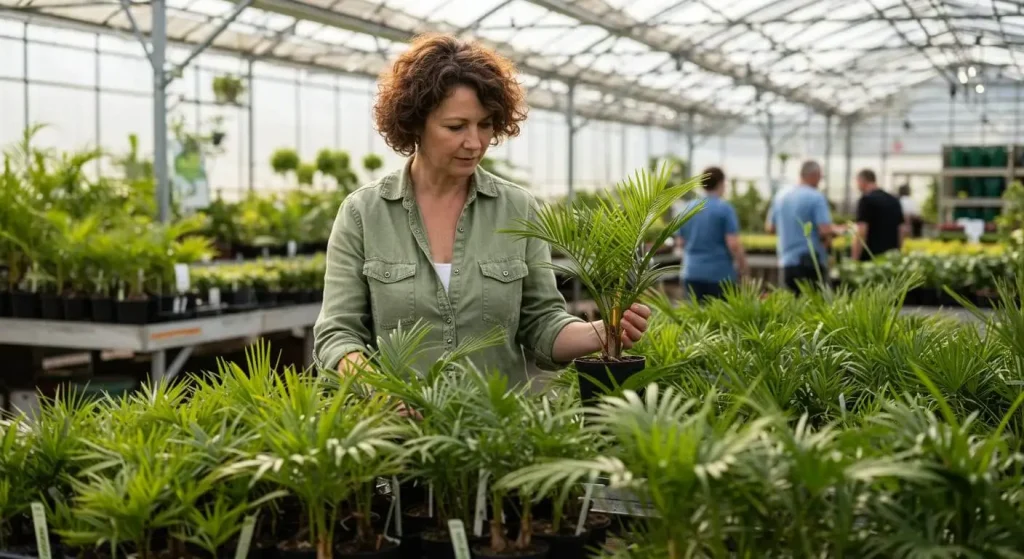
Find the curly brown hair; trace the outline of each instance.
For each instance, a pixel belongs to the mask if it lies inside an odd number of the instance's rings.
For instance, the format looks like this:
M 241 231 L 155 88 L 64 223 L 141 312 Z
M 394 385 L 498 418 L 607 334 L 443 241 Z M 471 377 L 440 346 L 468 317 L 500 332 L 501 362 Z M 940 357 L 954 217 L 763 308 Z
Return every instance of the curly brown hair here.
M 511 61 L 490 49 L 479 44 L 443 34 L 426 34 L 415 38 L 408 49 L 379 78 L 378 97 L 373 110 L 377 129 L 391 148 L 402 155 L 409 156 L 415 152 L 420 133 L 430 112 L 437 108 L 456 86 L 465 85 L 474 89 L 481 103 L 492 115 L 494 132 L 493 145 L 497 145 L 504 138 L 517 136 L 520 132 L 520 124 L 527 116 L 525 93 L 516 79 L 516 69 Z

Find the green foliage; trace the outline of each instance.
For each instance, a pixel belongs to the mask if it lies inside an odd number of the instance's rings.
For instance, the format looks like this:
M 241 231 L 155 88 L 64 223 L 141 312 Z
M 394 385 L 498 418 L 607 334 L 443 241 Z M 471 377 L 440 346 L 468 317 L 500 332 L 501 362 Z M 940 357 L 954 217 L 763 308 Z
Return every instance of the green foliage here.
M 301 185 L 309 186 L 313 184 L 313 180 L 317 169 L 315 165 L 308 163 L 301 163 L 296 170 L 296 176 L 297 182 Z
M 382 158 L 378 155 L 372 153 L 365 155 L 362 162 L 365 170 L 372 174 L 371 175 L 381 168 L 382 168 L 384 163 Z
M 272 154 L 270 163 L 272 168 L 275 173 L 284 176 L 289 172 L 293 172 L 297 170 L 300 164 L 300 159 L 298 154 L 294 149 L 286 148 L 279 148 Z
M 670 183 L 669 169 L 666 165 L 657 175 L 641 170 L 621 183 L 613 190 L 596 196 L 592 205 L 574 201 L 571 206 L 561 205 L 542 207 L 534 221 L 520 221 L 515 229 L 504 231 L 516 238 L 532 238 L 542 240 L 570 261 L 566 264 L 552 264 L 552 268 L 566 276 L 578 279 L 591 296 L 605 322 L 607 333 L 601 355 L 607 359 L 619 359 L 621 355 L 621 322 L 624 311 L 664 275 L 673 271 L 672 267 L 656 267 L 652 257 L 671 235 L 704 205 L 699 205 L 690 211 L 672 218 L 666 225 L 660 226 L 659 221 L 671 208 L 673 203 L 698 184 L 698 180 L 680 184 Z M 661 226 L 661 232 L 650 238 L 649 231 Z
M 216 76 L 213 81 L 212 86 L 215 97 L 218 103 L 224 103 L 237 104 L 241 96 L 245 91 L 245 86 L 241 79 L 237 76 L 225 74 Z

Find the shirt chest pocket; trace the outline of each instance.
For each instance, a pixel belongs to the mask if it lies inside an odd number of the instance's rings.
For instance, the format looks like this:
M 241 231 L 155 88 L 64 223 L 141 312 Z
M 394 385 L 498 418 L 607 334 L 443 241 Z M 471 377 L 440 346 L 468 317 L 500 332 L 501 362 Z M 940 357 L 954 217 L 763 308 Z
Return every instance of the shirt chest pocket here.
M 363 267 L 363 273 L 368 279 L 374 325 L 377 332 L 397 328 L 400 322 L 413 322 L 415 318 L 415 285 L 416 263 L 397 263 L 381 261 L 366 261 Z
M 483 304 L 483 319 L 487 322 L 507 327 L 516 323 L 520 312 L 523 287 L 523 280 L 530 273 L 524 259 L 516 258 L 511 259 L 493 260 L 480 263 L 483 286 L 482 300 Z

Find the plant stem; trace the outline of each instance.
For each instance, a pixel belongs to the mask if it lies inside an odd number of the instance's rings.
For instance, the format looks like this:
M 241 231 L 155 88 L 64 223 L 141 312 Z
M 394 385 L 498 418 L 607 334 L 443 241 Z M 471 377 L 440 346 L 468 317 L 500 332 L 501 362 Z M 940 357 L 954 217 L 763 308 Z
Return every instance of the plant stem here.
M 522 511 L 521 525 L 519 535 L 516 544 L 516 548 L 520 550 L 528 549 L 532 542 L 533 529 L 532 528 L 532 518 L 531 499 L 524 494 L 521 498 Z
M 501 492 L 497 491 L 492 493 L 492 518 L 490 521 L 490 537 L 491 541 L 490 546 L 490 551 L 497 553 L 504 552 L 507 548 L 507 543 L 504 534 L 502 518 L 503 508 L 503 496 Z

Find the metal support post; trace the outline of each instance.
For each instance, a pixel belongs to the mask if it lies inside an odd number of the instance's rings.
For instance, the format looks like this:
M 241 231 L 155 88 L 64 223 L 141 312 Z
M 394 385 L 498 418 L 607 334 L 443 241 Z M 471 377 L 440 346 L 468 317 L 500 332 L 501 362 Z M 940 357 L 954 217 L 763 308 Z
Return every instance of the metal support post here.
M 777 188 L 772 176 L 772 170 L 774 155 L 774 117 L 770 110 L 766 110 L 766 126 L 765 130 L 766 152 L 766 177 L 768 184 L 771 197 L 774 198 Z
M 824 186 L 824 191 L 827 198 L 830 193 L 830 186 L 831 184 L 830 177 L 832 142 L 832 114 L 826 114 L 825 121 L 824 156 L 823 168 Z
M 100 86 L 101 80 L 101 48 L 100 50 L 101 38 L 98 32 L 95 36 L 94 49 L 95 62 L 94 67 L 94 96 L 95 110 L 94 119 L 96 146 L 98 147 L 102 146 L 101 107 L 101 90 Z M 97 176 L 102 175 L 102 160 L 97 157 L 96 162 Z
M 693 170 L 694 168 L 694 160 L 695 142 L 694 138 L 695 134 L 695 112 L 691 110 L 687 115 L 687 123 L 686 136 L 687 148 L 686 177 L 687 179 L 692 178 L 695 174 Z
M 845 123 L 846 127 L 845 155 L 844 196 L 843 200 L 844 204 L 843 211 L 848 213 L 851 207 L 852 185 L 851 179 L 852 175 L 853 143 L 853 119 L 847 119 Z
M 881 165 L 878 179 L 884 181 L 886 176 L 887 170 L 888 154 L 889 150 L 888 141 L 889 113 L 888 108 L 883 114 L 882 118 L 881 133 Z
M 1014 121 L 1014 142 L 1015 144 L 1019 142 L 1020 132 L 1020 113 L 1022 84 L 1019 80 L 1015 85 Z
M 295 109 L 296 137 L 295 139 L 296 151 L 301 155 L 302 149 L 302 115 L 301 92 L 300 70 L 296 69 L 296 76 L 294 81 L 295 93 Z M 369 151 L 373 151 L 371 146 Z
M 24 128 L 28 129 L 30 125 L 30 108 L 29 73 L 29 50 L 28 31 L 29 25 L 26 21 L 23 25 L 23 66 L 22 70 L 23 90 L 23 119 Z
M 166 93 L 167 76 L 164 70 L 166 51 L 166 0 L 151 0 L 152 20 L 152 61 L 154 69 L 154 167 L 160 222 L 165 223 L 170 220 L 170 193 L 168 159 L 168 144 Z
M 646 157 L 644 163 L 645 167 L 652 156 L 652 146 L 651 127 L 649 124 L 645 129 L 645 149 Z
M 194 69 L 193 75 L 194 77 L 193 83 L 195 100 L 195 114 L 194 131 L 198 136 L 201 132 L 202 105 L 201 96 L 201 78 L 199 69 L 198 67 Z
M 568 204 L 573 204 L 575 185 L 574 186 L 575 173 L 575 137 L 577 129 L 574 112 L 575 106 L 575 94 L 576 86 L 575 82 L 569 81 L 568 86 L 566 109 L 566 119 L 568 131 L 567 144 L 568 156 L 567 169 Z M 579 281 L 574 278 L 572 291 L 573 295 L 573 304 L 578 305 L 581 298 L 581 286 Z
M 341 110 L 342 104 L 340 84 L 336 78 L 333 88 L 333 99 L 335 120 L 334 125 L 334 137 L 335 149 L 341 149 Z
M 621 127 L 620 150 L 621 150 L 620 159 L 620 171 L 618 176 L 624 178 L 629 172 L 627 162 L 627 142 L 628 128 L 626 124 L 622 122 Z
M 255 131 L 254 106 L 255 97 L 254 94 L 254 81 L 253 72 L 254 62 L 252 58 L 248 58 L 247 63 L 248 101 L 247 106 L 248 132 L 248 143 L 247 147 L 248 157 L 248 188 L 251 193 L 255 188 L 255 140 L 256 136 Z
M 162 383 L 165 377 L 166 371 L 166 350 L 160 350 L 153 353 L 151 360 L 150 382 L 151 386 L 155 387 Z

